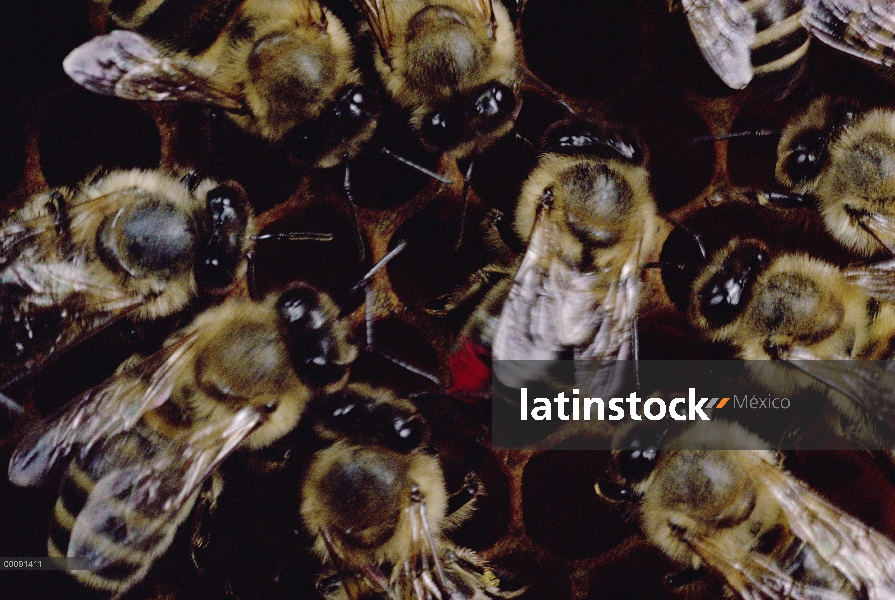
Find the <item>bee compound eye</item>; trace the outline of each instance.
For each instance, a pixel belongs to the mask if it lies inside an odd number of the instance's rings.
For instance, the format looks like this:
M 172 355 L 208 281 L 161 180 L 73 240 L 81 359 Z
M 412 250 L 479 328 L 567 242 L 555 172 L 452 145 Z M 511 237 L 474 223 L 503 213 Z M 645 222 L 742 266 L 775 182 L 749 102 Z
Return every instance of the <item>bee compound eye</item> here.
M 482 121 L 483 125 L 481 129 L 488 131 L 495 129 L 503 123 L 515 109 L 517 101 L 513 92 L 508 86 L 501 84 L 493 84 L 475 99 L 473 111 L 476 117 Z
M 425 436 L 426 423 L 417 414 L 408 418 L 401 416 L 397 416 L 392 420 L 392 424 L 394 436 L 393 441 L 393 449 L 402 452 L 409 452 L 420 446 Z
M 724 261 L 721 267 L 706 283 L 701 292 L 700 309 L 708 324 L 713 327 L 722 327 L 735 319 L 741 312 L 751 297 L 751 288 L 760 273 L 770 261 L 769 255 L 760 247 L 750 244 L 743 244 L 733 251 Z
M 211 189 L 206 196 L 208 239 L 200 249 L 195 271 L 197 283 L 202 288 L 210 290 L 229 288 L 243 258 L 243 239 L 248 223 L 248 201 L 245 191 L 236 182 L 229 182 Z
M 346 90 L 339 98 L 335 106 L 335 115 L 340 119 L 350 121 L 357 121 L 366 117 L 366 107 L 368 103 L 366 89 L 362 86 L 355 86 Z
M 617 458 L 617 467 L 620 475 L 628 482 L 635 483 L 646 479 L 654 469 L 658 456 L 658 450 L 652 446 L 647 448 L 637 448 L 621 452 Z
M 819 173 L 824 156 L 824 149 L 826 142 L 826 138 L 821 132 L 813 131 L 804 133 L 793 145 L 793 150 L 786 160 L 785 169 L 790 179 L 795 182 L 806 182 L 814 179 Z
M 448 113 L 444 112 L 436 112 L 427 116 L 422 123 L 420 132 L 424 142 L 429 145 L 435 148 L 445 148 L 449 146 L 454 136 L 452 131 L 454 127 L 453 121 Z

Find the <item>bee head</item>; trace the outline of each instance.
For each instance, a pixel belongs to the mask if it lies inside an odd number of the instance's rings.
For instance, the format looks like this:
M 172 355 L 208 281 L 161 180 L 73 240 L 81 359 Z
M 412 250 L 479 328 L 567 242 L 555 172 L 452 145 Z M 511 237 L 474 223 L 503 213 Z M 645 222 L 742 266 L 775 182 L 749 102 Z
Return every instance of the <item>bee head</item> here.
M 445 106 L 424 116 L 420 124 L 420 135 L 424 144 L 432 149 L 443 151 L 458 146 L 482 136 L 488 136 L 510 125 L 518 111 L 519 101 L 514 91 L 507 85 L 498 81 L 491 81 Z
M 345 435 L 354 440 L 376 443 L 396 452 L 408 453 L 418 448 L 428 439 L 428 428 L 426 422 L 411 403 L 395 398 L 388 390 L 370 388 L 364 385 L 352 384 L 340 392 L 327 399 L 325 418 L 326 427 L 330 430 Z
M 306 284 L 298 284 L 284 291 L 276 302 L 276 309 L 282 325 L 293 366 L 299 376 L 314 384 L 325 385 L 340 381 L 345 375 L 349 364 L 354 357 L 354 348 L 347 343 L 347 334 L 338 319 L 338 309 L 327 296 Z
M 565 120 L 552 125 L 545 134 L 541 146 L 542 153 L 555 153 L 567 155 L 585 155 L 593 158 L 618 160 L 636 166 L 644 166 L 647 161 L 647 153 L 645 145 L 637 134 L 631 129 L 616 125 L 592 123 L 580 120 Z
M 246 249 L 246 234 L 252 218 L 252 210 L 244 189 L 237 182 L 229 181 L 210 190 L 206 195 L 206 225 L 209 236 L 199 249 L 194 271 L 197 283 L 200 289 L 215 291 L 229 288 L 244 262 Z
M 699 278 L 694 287 L 695 300 L 692 306 L 705 321 L 708 327 L 717 329 L 726 326 L 739 316 L 751 299 L 755 281 L 770 262 L 770 254 L 766 246 L 757 240 L 740 241 L 735 240 L 719 253 L 705 271 L 705 276 Z
M 778 181 L 787 187 L 799 190 L 810 189 L 823 168 L 829 163 L 829 147 L 847 125 L 853 122 L 859 114 L 859 109 L 852 101 L 845 99 L 835 99 L 825 96 L 811 103 L 804 113 L 793 121 L 783 132 L 778 148 L 778 159 L 776 169 Z
M 346 86 L 338 92 L 335 102 L 325 108 L 317 118 L 297 124 L 284 135 L 282 143 L 292 160 L 299 165 L 327 168 L 337 164 L 345 157 L 337 151 L 347 141 L 363 141 L 356 138 L 371 136 L 379 110 L 376 96 L 365 86 L 359 83 Z M 349 149 L 343 153 L 350 157 L 354 151 Z M 369 131 L 369 135 L 363 135 Z

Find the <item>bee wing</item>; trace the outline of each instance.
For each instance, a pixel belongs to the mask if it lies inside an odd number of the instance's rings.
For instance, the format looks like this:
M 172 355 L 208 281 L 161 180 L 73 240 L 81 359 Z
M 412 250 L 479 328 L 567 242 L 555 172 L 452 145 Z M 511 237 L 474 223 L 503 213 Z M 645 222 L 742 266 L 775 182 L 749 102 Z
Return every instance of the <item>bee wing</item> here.
M 789 364 L 819 381 L 840 392 L 869 414 L 895 430 L 895 404 L 891 400 L 892 391 L 895 387 L 895 365 L 890 361 L 836 360 L 811 360 L 804 354 L 794 353 L 789 360 Z
M 887 67 L 895 66 L 895 6 L 888 0 L 809 0 L 802 15 L 802 24 L 815 36 L 828 45 L 859 58 Z
M 3 317 L 14 321 L 28 319 L 52 324 L 55 336 L 50 342 L 50 347 L 16 362 L 0 365 L 0 391 L 26 376 L 35 374 L 66 351 L 125 317 L 141 306 L 146 299 L 140 295 L 124 296 L 119 290 L 95 289 L 88 293 L 89 280 L 84 279 L 85 293 L 80 294 L 73 307 L 68 300 L 60 302 L 58 298 L 50 294 L 37 295 L 31 294 L 26 301 L 19 303 L 17 298 L 12 309 L 3 313 Z M 79 306 L 82 302 L 90 307 L 90 312 L 82 313 Z M 4 301 L 5 290 L 0 289 L 0 304 Z M 66 277 L 70 275 L 70 265 L 64 265 Z M 57 265 L 50 264 L 42 266 L 50 270 Z
M 172 536 L 160 548 L 158 540 L 165 527 L 175 526 L 185 518 L 193 506 L 201 485 L 212 472 L 261 421 L 261 415 L 247 406 L 229 419 L 212 423 L 193 433 L 167 440 L 157 453 L 135 464 L 108 472 L 97 482 L 73 524 L 67 556 L 87 558 L 90 571 L 99 571 L 120 561 L 122 549 L 164 551 Z
M 388 10 L 389 0 L 356 0 L 355 4 L 360 10 L 369 24 L 384 57 L 389 61 L 393 34 L 390 23 L 390 16 Z
M 857 519 L 843 512 L 816 494 L 804 484 L 787 473 L 768 464 L 759 465 L 763 471 L 763 478 L 785 513 L 791 529 L 800 538 L 809 544 L 827 561 L 851 581 L 856 589 L 866 591 L 869 600 L 878 600 L 895 597 L 895 543 Z
M 130 100 L 167 101 L 181 101 L 212 105 L 229 111 L 242 112 L 246 109 L 240 98 L 233 92 L 217 88 L 211 81 L 182 60 L 164 55 L 150 42 L 138 34 L 129 31 L 117 30 L 109 34 L 96 37 L 73 50 L 63 62 L 63 69 L 75 82 L 93 92 L 109 96 L 115 96 Z
M 585 360 L 592 359 L 619 360 L 631 358 L 631 332 L 639 295 L 639 273 L 640 243 L 622 268 L 620 279 L 611 284 L 604 298 L 595 290 L 597 274 L 575 270 L 554 254 L 559 227 L 552 220 L 539 217 L 526 252 L 506 301 L 494 335 L 493 355 L 496 360 L 556 360 L 569 348 L 575 348 L 574 358 Z
M 682 0 L 683 9 L 690 29 L 704 57 L 712 69 L 725 84 L 733 89 L 741 89 L 747 86 L 753 76 L 750 47 L 756 36 L 755 20 L 740 0 Z
M 83 394 L 26 434 L 13 454 L 9 467 L 10 482 L 20 486 L 38 486 L 58 458 L 68 454 L 75 444 L 83 445 L 82 453 L 86 453 L 94 442 L 104 439 L 131 428 L 147 410 L 160 406 L 169 398 L 177 372 L 190 362 L 188 358 L 194 345 L 196 334 L 190 334 Z
M 843 273 L 850 282 L 862 288 L 875 298 L 886 301 L 895 301 L 895 259 L 869 265 L 853 266 L 842 269 Z
M 826 589 L 797 582 L 766 556 L 755 552 L 746 553 L 744 557 L 739 553 L 730 553 L 707 538 L 689 535 L 685 535 L 684 540 L 706 563 L 721 574 L 732 589 L 745 600 L 851 600 L 852 596 Z

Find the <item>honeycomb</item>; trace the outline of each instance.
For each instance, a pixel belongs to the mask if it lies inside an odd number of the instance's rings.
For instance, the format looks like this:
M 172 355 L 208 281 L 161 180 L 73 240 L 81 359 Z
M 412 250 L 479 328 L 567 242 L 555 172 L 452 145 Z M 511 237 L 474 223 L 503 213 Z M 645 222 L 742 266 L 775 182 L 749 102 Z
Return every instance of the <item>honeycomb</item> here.
M 534 146 L 546 126 L 566 114 L 542 89 L 526 88 L 517 130 L 475 160 L 465 219 L 461 218 L 463 177 L 468 163 L 420 153 L 398 123 L 384 122 L 364 154 L 351 164 L 352 188 L 365 247 L 360 258 L 340 170 L 301 171 L 262 144 L 237 132 L 215 114 L 196 106 L 128 102 L 93 95 L 71 83 L 61 70 L 62 57 L 106 27 L 102 13 L 88 0 L 34 0 L 7 5 L 0 27 L 0 185 L 5 211 L 48 187 L 74 184 L 99 168 L 191 168 L 222 179 L 234 178 L 246 188 L 258 214 L 261 232 L 330 232 L 333 241 L 259 242 L 254 267 L 258 294 L 300 278 L 329 293 L 344 306 L 362 339 L 367 315 L 373 317 L 373 348 L 354 367 L 352 375 L 414 396 L 429 421 L 450 489 L 461 489 L 465 474 L 474 469 L 487 491 L 472 518 L 451 535 L 458 544 L 476 550 L 508 578 L 527 586 L 524 600 L 677 598 L 663 580 L 677 569 L 638 533 L 636 520 L 594 493 L 593 485 L 609 464 L 608 452 L 491 450 L 489 443 L 487 398 L 442 392 L 450 383 L 449 359 L 465 315 L 440 316 L 430 309 L 466 283 L 477 270 L 511 253 L 496 232 L 496 210 L 509 218 L 522 181 L 536 160 Z M 635 127 L 649 147 L 652 186 L 660 211 L 675 221 L 712 202 L 717 191 L 728 186 L 772 186 L 776 137 L 696 141 L 730 132 L 780 129 L 811 98 L 822 93 L 849 95 L 868 105 L 891 105 L 894 88 L 873 70 L 816 42 L 810 51 L 806 81 L 784 100 L 772 100 L 750 88 L 736 93 L 724 88 L 703 62 L 679 13 L 669 15 L 666 0 L 530 0 L 509 6 L 521 39 L 522 62 L 578 113 Z M 246 481 L 218 511 L 227 526 L 218 547 L 193 564 L 187 532 L 128 598 L 314 598 L 314 566 L 303 546 L 293 498 L 275 491 L 289 474 L 259 482 L 236 471 L 233 481 Z M 125 325 L 103 332 L 9 393 L 24 403 L 32 419 L 49 414 L 77 392 L 104 379 L 129 354 L 157 343 L 179 323 L 173 318 L 146 328 Z M 895 536 L 895 481 L 870 453 L 792 452 L 785 465 L 833 502 L 889 536 Z M 5 480 L 0 486 L 0 556 L 43 556 L 55 491 L 17 489 Z M 648 274 L 644 310 L 657 316 L 645 335 L 644 352 L 655 357 L 685 356 L 696 343 L 681 328 L 655 270 Z M 6 573 L 4 594 L 18 598 L 82 598 L 89 593 L 58 573 Z M 403 240 L 407 248 L 374 277 L 367 300 L 350 290 L 366 271 Z M 376 151 L 383 145 L 448 177 L 453 184 L 439 183 Z M 0 440 L 0 456 L 6 465 L 22 427 Z M 350 24 L 357 21 L 347 0 L 325 1 Z M 713 581 L 705 597 L 721 597 L 721 584 Z M 461 246 L 455 248 L 461 221 L 465 230 Z M 693 348 L 694 357 L 712 349 Z

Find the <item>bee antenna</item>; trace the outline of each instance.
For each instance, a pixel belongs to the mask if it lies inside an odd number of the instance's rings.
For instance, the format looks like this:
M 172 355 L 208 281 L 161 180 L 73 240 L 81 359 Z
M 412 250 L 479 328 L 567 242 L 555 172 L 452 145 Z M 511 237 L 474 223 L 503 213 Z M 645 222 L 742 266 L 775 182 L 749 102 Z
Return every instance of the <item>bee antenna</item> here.
M 349 295 L 355 293 L 360 289 L 367 286 L 370 282 L 375 274 L 385 266 L 390 261 L 404 250 L 408 242 L 402 240 L 389 252 L 372 267 L 352 288 L 349 292 Z
M 343 190 L 345 194 L 349 207 L 354 226 L 358 251 L 358 259 L 360 263 L 364 263 L 366 256 L 365 241 L 361 230 L 356 207 L 351 189 L 350 172 L 350 163 L 346 160 L 344 171 Z
M 453 185 L 453 180 L 447 177 L 429 169 L 404 157 L 397 154 L 386 147 L 382 147 L 381 150 L 382 153 L 393 158 L 399 162 L 416 170 L 446 185 Z
M 410 372 L 432 381 L 437 387 L 442 383 L 438 377 L 415 367 L 375 348 L 373 340 L 373 314 L 372 297 L 368 286 L 375 274 L 385 266 L 392 259 L 405 249 L 407 242 L 403 240 L 392 250 L 376 263 L 364 277 L 349 291 L 348 296 L 350 297 L 361 289 L 365 290 L 365 315 L 366 337 L 366 350 L 373 352 L 392 363 Z
M 463 242 L 465 231 L 465 225 L 467 217 L 469 197 L 469 193 L 472 175 L 475 162 L 475 157 L 471 157 L 470 161 L 464 177 L 462 196 L 462 206 L 458 238 L 453 249 L 456 251 L 459 249 Z
M 661 215 L 659 216 L 675 227 L 680 229 L 691 236 L 697 244 L 704 262 L 708 262 L 708 253 L 703 243 L 698 234 L 682 223 L 671 217 L 666 215 Z
M 723 140 L 746 137 L 779 137 L 782 135 L 780 131 L 764 130 L 759 130 L 755 131 L 731 132 L 730 133 L 712 136 L 704 136 L 695 138 L 691 140 L 691 144 L 703 143 L 704 142 Z
M 273 233 L 259 234 L 251 236 L 252 241 L 309 241 L 328 242 L 333 241 L 335 236 L 331 233 L 311 232 L 284 232 L 282 233 Z
M 577 113 L 567 101 L 563 95 L 536 75 L 527 66 L 521 66 L 524 84 L 537 93 L 560 107 L 572 116 L 577 116 Z

